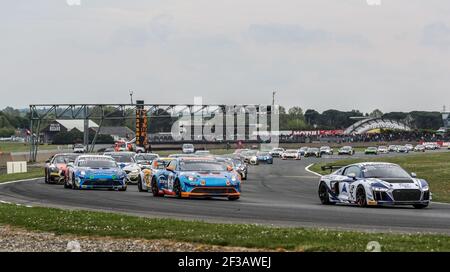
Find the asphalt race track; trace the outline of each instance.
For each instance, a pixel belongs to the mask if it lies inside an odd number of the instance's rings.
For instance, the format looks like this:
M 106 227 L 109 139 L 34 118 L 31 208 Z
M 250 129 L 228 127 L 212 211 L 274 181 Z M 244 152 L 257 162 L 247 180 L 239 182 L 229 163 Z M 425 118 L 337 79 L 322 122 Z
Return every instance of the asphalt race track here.
M 62 185 L 51 185 L 45 184 L 43 179 L 39 180 L 14 183 L 0 185 L 0 200 L 23 204 L 55 207 L 109 211 L 146 216 L 167 217 L 184 219 L 203 220 L 214 222 L 252 223 L 271 224 L 279 226 L 296 226 L 362 230 L 367 231 L 434 232 L 450 234 L 450 204 L 432 203 L 427 209 L 417 210 L 409 206 L 401 207 L 377 207 L 361 208 L 349 205 L 324 206 L 320 204 L 317 194 L 318 177 L 306 171 L 305 167 L 319 159 L 307 158 L 300 161 L 283 161 L 275 158 L 274 165 L 262 165 L 250 167 L 249 174 L 249 180 L 243 182 L 243 193 L 239 201 L 229 201 L 225 199 L 182 199 L 153 197 L 150 193 L 139 193 L 136 186 L 131 185 L 126 192 L 92 190 L 88 191 L 80 191 L 64 189 Z

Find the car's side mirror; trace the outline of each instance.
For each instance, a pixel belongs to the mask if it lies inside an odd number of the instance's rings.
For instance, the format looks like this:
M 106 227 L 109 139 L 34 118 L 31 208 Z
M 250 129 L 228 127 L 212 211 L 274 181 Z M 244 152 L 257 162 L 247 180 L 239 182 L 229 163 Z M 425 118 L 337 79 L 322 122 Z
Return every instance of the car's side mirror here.
M 416 178 L 417 176 L 417 174 L 413 172 L 411 173 L 411 177 Z
M 68 162 L 67 167 L 73 167 L 74 165 L 74 163 L 69 163 Z
M 167 166 L 166 169 L 167 171 L 171 171 L 171 172 L 175 171 L 175 168 L 172 166 Z
M 231 172 L 232 170 L 233 172 L 233 168 L 232 167 L 228 165 L 227 167 L 227 171 Z
M 356 174 L 354 173 L 350 173 L 346 176 L 349 178 L 355 180 L 356 178 Z
M 46 160 L 46 163 L 50 163 L 51 161 L 50 160 Z

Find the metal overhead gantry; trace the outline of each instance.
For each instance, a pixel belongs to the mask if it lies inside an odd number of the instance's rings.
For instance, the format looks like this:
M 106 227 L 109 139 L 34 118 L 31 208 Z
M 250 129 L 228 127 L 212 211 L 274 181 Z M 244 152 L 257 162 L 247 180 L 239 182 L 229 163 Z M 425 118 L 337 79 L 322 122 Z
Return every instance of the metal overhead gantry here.
M 42 126 L 56 120 L 84 120 L 84 144 L 89 152 L 93 152 L 97 138 L 104 121 L 109 120 L 119 120 L 134 119 L 141 114 L 143 109 L 147 118 L 178 118 L 189 114 L 194 121 L 194 116 L 199 115 L 205 116 L 212 115 L 218 112 L 228 113 L 230 109 L 235 109 L 234 116 L 236 116 L 238 110 L 247 112 L 247 108 L 254 109 L 259 117 L 260 109 L 265 108 L 264 115 L 270 112 L 271 106 L 265 105 L 231 105 L 211 104 L 207 105 L 189 104 L 146 104 L 142 101 L 137 101 L 137 104 L 38 104 L 30 105 L 30 126 L 31 136 L 30 161 L 35 163 L 40 141 L 40 133 Z M 94 136 L 92 143 L 89 143 L 89 120 L 98 120 L 99 127 Z M 224 137 L 225 135 L 226 114 L 224 114 Z

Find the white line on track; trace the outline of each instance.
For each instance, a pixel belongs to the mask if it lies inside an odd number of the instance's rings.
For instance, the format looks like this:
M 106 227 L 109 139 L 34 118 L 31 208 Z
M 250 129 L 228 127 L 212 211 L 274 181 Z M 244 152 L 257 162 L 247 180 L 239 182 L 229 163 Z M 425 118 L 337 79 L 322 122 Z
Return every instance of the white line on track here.
M 313 166 L 315 164 L 311 164 L 309 165 L 305 168 L 305 172 L 306 171 L 317 176 L 322 177 L 322 175 L 309 169 L 309 168 Z
M 3 185 L 15 183 L 21 182 L 32 181 L 41 179 L 44 177 L 40 177 L 38 178 L 26 179 L 14 181 L 12 181 L 0 183 L 0 186 Z

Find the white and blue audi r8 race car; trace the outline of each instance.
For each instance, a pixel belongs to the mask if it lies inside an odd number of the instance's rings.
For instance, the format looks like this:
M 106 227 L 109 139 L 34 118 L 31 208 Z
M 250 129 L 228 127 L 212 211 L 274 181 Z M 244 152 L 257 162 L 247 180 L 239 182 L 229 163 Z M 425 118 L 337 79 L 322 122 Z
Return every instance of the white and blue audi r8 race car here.
M 117 164 L 113 158 L 108 156 L 90 155 L 84 155 L 78 157 L 75 162 L 68 165 L 67 176 L 64 185 L 65 188 L 79 189 L 116 189 L 120 191 L 125 191 L 127 188 L 127 175 Z
M 359 163 L 341 167 L 336 171 L 328 175 L 322 176 L 320 180 L 318 194 L 322 204 L 352 203 L 362 207 L 369 205 L 411 205 L 418 209 L 427 207 L 431 200 L 430 190 L 428 184 L 425 180 L 416 178 L 414 173 L 409 174 L 398 165 L 389 163 L 382 163 L 368 162 L 366 163 Z M 339 167 L 323 167 L 323 169 L 333 169 Z

